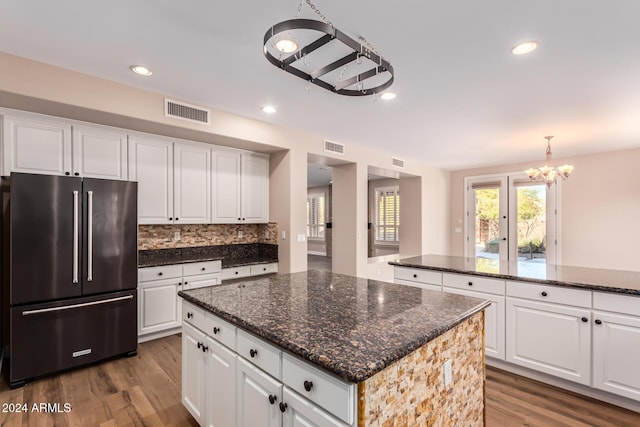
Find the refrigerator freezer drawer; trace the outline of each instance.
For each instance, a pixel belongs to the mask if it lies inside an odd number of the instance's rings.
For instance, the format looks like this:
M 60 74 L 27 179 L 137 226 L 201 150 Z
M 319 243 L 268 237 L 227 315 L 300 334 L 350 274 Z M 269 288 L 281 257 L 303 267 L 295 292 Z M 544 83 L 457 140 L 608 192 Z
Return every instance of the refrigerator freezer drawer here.
M 11 307 L 10 358 L 10 383 L 14 385 L 30 378 L 82 365 L 137 350 L 137 294 L 134 290 L 93 297 L 78 298 L 61 302 Z

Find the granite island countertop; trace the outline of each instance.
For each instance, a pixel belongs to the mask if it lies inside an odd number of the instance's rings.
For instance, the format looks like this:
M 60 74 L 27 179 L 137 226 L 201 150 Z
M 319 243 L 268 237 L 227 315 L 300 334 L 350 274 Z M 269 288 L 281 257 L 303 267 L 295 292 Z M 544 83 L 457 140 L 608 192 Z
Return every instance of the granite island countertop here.
M 158 249 L 140 250 L 138 254 L 138 267 L 150 267 L 195 262 L 222 260 L 222 268 L 237 267 L 246 265 L 259 264 L 278 262 L 278 245 L 273 244 L 255 243 L 245 244 L 221 245 L 163 249 Z
M 319 271 L 312 271 L 249 279 L 235 283 L 178 292 L 181 297 L 230 322 L 350 382 L 358 384 L 487 307 L 491 303 L 486 300 Z
M 509 262 L 483 258 L 469 258 L 452 256 L 432 255 L 423 255 L 389 262 L 389 264 L 396 266 L 425 269 L 445 272 L 467 274 L 505 279 L 570 287 L 598 291 L 640 295 L 640 272 L 592 268 L 524 262 Z

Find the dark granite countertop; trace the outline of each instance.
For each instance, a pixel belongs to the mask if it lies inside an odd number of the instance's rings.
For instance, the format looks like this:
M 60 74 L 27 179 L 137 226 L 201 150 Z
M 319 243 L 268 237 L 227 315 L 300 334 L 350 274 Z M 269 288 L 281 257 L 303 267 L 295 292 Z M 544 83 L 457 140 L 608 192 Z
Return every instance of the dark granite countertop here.
M 459 273 L 546 284 L 571 287 L 599 291 L 640 295 L 640 272 L 545 264 L 541 263 L 509 262 L 483 258 L 471 258 L 435 255 L 425 255 L 388 262 L 392 265 L 455 273 Z
M 312 271 L 284 274 L 179 292 L 181 297 L 274 344 L 350 382 L 357 383 L 361 382 L 490 305 L 489 301 L 469 297 L 319 271 Z
M 247 244 L 205 246 L 179 248 L 144 250 L 140 250 L 138 257 L 138 267 L 147 267 L 196 262 L 222 260 L 222 268 L 227 268 L 255 264 L 278 262 L 278 246 L 274 244 L 253 243 Z

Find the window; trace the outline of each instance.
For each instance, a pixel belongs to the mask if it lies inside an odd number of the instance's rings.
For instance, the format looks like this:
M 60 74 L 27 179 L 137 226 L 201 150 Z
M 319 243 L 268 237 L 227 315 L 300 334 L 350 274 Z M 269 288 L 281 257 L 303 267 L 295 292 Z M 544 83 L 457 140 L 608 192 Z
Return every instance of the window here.
M 316 194 L 309 194 L 307 201 L 307 237 L 312 239 L 325 240 L 325 195 L 321 193 Z
M 378 242 L 398 244 L 399 240 L 400 204 L 399 186 L 390 187 L 376 188 L 375 191 L 375 241 Z

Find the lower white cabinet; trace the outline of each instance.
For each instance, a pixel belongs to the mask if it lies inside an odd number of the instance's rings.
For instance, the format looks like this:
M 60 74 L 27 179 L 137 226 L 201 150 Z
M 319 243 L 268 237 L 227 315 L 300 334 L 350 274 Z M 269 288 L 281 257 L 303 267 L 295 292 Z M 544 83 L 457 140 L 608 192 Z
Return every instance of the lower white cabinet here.
M 221 278 L 223 280 L 229 280 L 274 273 L 278 273 L 278 262 L 262 264 L 257 264 L 226 268 L 222 269 Z
M 283 399 L 286 405 L 283 420 L 283 427 L 347 427 L 349 426 L 314 405 L 309 401 L 303 398 L 285 386 L 283 392 Z
M 284 406 L 282 399 L 282 384 L 240 357 L 238 358 L 237 397 L 237 426 L 242 427 L 276 427 L 282 425 L 282 411 L 279 406 Z
M 430 290 L 437 291 L 442 291 L 443 289 L 441 285 L 436 285 L 419 282 L 403 280 L 401 279 L 395 278 L 394 281 L 395 284 L 399 284 L 409 286 L 417 287 Z
M 205 400 L 205 378 L 207 359 L 207 354 L 202 350 L 205 345 L 205 334 L 188 325 L 183 325 L 182 336 L 182 403 L 200 425 L 204 425 L 207 402 Z
M 206 405 L 206 414 L 205 418 L 207 427 L 217 427 L 236 426 L 236 384 L 237 358 L 234 352 L 222 345 L 216 342 L 207 336 L 205 339 L 206 351 L 205 399 Z
M 516 364 L 590 386 L 591 350 L 590 310 L 582 308 L 507 297 L 506 305 L 507 361 Z

